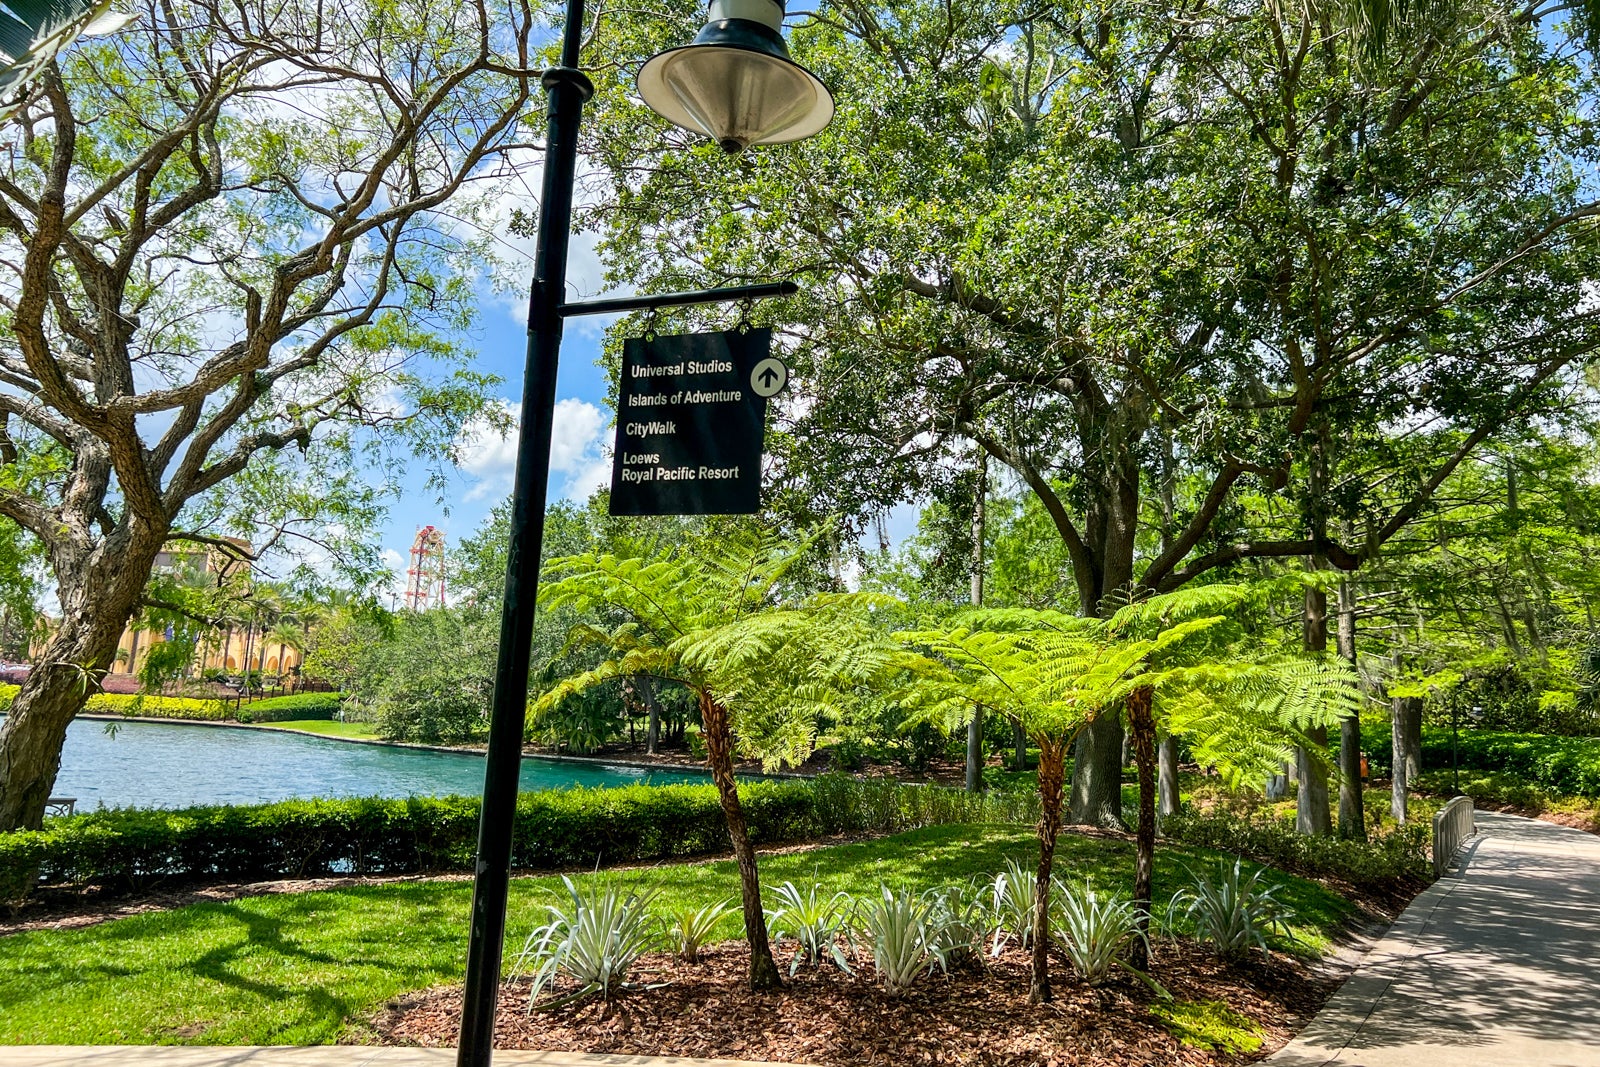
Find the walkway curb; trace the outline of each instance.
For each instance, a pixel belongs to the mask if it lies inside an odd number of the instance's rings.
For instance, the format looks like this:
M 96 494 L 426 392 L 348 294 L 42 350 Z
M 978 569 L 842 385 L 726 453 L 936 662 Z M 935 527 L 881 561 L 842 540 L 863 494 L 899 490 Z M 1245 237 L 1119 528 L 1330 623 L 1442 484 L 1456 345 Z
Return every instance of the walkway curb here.
M 1419 895 L 1357 965 L 1349 979 L 1289 1045 L 1262 1062 L 1280 1067 L 1600 1067 L 1600 1020 L 1591 1006 L 1600 1000 L 1600 838 L 1574 829 L 1505 814 L 1478 813 L 1478 833 L 1451 871 Z
M 1395 983 L 1398 970 L 1420 951 L 1418 942 L 1444 901 L 1461 886 L 1460 867 L 1455 874 L 1446 874 L 1420 893 L 1356 964 L 1349 977 L 1319 1013 L 1285 1047 L 1261 1062 L 1278 1067 L 1322 1067 L 1335 1062 L 1360 1030 L 1360 1024 L 1352 1030 L 1345 1021 L 1352 1017 L 1360 1018 L 1362 1026 Z

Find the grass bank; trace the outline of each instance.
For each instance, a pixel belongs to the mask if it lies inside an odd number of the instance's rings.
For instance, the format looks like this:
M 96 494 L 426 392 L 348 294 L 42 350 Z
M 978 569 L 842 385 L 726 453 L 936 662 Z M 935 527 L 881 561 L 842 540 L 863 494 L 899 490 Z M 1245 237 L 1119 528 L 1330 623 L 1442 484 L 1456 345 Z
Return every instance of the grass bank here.
M 0 1044 L 323 1044 L 349 1035 L 367 1015 L 398 994 L 461 980 L 471 883 L 455 881 L 399 883 L 257 897 L 143 915 L 73 931 L 37 931 L 0 938 Z M 1024 827 L 966 825 L 921 829 L 878 840 L 762 857 L 763 884 L 820 882 L 829 890 L 868 895 L 882 882 L 919 888 L 991 874 L 1010 856 L 1033 856 L 1034 836 Z M 622 876 L 659 889 L 658 910 L 700 906 L 737 894 L 737 876 L 731 861 L 638 868 Z M 1294 909 L 1292 950 L 1304 954 L 1321 953 L 1354 908 L 1319 884 L 1275 873 L 1284 901 Z M 1061 838 L 1056 867 L 1064 878 L 1092 877 L 1096 885 L 1131 890 L 1132 846 L 1122 839 L 1066 834 Z M 560 891 L 558 878 L 517 879 L 512 885 L 508 956 L 541 917 L 540 904 Z M 1164 919 L 1164 904 L 1187 876 L 1222 857 L 1203 849 L 1164 845 L 1157 853 L 1157 913 Z M 735 937 L 738 917 L 729 915 L 720 934 Z
M 261 728 L 288 730 L 338 738 L 365 740 L 379 740 L 378 736 L 372 724 L 363 722 L 346 722 L 327 720 L 288 720 L 266 724 L 261 724 Z

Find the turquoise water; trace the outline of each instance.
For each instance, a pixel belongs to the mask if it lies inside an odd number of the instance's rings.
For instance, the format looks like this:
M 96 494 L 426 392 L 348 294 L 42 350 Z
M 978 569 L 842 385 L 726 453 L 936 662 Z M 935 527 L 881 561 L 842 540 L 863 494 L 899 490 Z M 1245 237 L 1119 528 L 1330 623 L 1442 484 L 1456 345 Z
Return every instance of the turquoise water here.
M 286 731 L 241 729 L 133 721 L 117 722 L 114 736 L 106 733 L 104 720 L 77 720 L 70 724 L 54 796 L 76 798 L 79 812 L 99 806 L 180 807 L 203 804 L 249 804 L 310 797 L 482 794 L 484 756 L 351 743 Z M 705 775 L 524 758 L 520 780 L 521 790 L 709 780 Z

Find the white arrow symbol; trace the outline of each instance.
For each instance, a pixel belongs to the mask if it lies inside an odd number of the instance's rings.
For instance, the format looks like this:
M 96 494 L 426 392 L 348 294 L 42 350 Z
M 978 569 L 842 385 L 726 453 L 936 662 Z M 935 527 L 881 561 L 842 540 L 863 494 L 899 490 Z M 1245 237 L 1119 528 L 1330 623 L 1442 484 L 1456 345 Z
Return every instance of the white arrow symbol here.
M 777 357 L 768 357 L 759 362 L 752 371 L 750 380 L 752 389 L 759 397 L 771 397 L 783 389 L 787 382 L 789 373 L 787 368 Z

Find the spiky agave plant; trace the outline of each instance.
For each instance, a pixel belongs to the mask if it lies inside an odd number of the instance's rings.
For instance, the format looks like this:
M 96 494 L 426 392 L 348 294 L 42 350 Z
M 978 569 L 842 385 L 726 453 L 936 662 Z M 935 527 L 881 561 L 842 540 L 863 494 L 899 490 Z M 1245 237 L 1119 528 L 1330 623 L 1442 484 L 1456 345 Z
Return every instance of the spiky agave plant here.
M 802 964 L 819 965 L 826 957 L 848 973 L 853 973 L 838 940 L 845 927 L 852 904 L 850 896 L 842 891 L 827 895 L 820 883 L 814 882 L 807 891 L 802 891 L 789 881 L 771 890 L 779 906 L 767 912 L 769 925 L 776 935 L 793 937 L 799 944 L 788 971 L 792 978 Z
M 733 910 L 732 900 L 725 899 L 699 908 L 685 907 L 663 918 L 663 930 L 668 946 L 679 959 L 688 964 L 699 964 L 699 952 L 709 942 L 719 921 Z
M 941 941 L 940 918 L 928 897 L 908 889 L 895 890 L 883 884 L 877 896 L 858 903 L 853 924 L 856 932 L 870 945 L 875 969 L 888 992 L 895 995 L 903 994 L 921 977 L 936 967 L 946 967 L 945 949 Z
M 510 971 L 513 979 L 526 974 L 532 977 L 527 1010 L 553 1007 L 595 992 L 605 997 L 622 985 L 633 963 L 656 943 L 656 930 L 648 908 L 655 895 L 655 890 L 638 891 L 597 875 L 579 882 L 563 875 L 568 903 L 545 905 L 550 921 L 532 931 Z M 578 984 L 575 992 L 540 1004 L 540 996 L 562 974 Z
M 1214 878 L 1189 872 L 1190 884 L 1174 895 L 1169 911 L 1171 917 L 1181 916 L 1191 922 L 1197 937 L 1212 944 L 1220 957 L 1227 959 L 1243 958 L 1253 946 L 1271 954 L 1265 935 L 1271 931 L 1290 937 L 1288 922 L 1293 913 L 1275 898 L 1280 885 L 1262 883 L 1265 868 L 1258 868 L 1247 877 L 1243 875 L 1242 860 L 1236 859 L 1230 870 L 1225 861 L 1219 862 Z
M 1002 952 L 1014 937 L 1020 947 L 1027 948 L 1031 942 L 1032 920 L 1035 886 L 1033 873 L 1022 858 L 1007 857 L 1004 867 L 989 880 L 985 888 L 990 914 L 990 955 L 997 956 Z
M 1126 958 L 1132 945 L 1143 942 L 1147 945 L 1147 934 L 1139 928 L 1138 915 L 1132 900 L 1121 895 L 1096 891 L 1091 880 L 1086 878 L 1083 883 L 1058 883 L 1056 890 L 1056 921 L 1062 933 L 1059 941 L 1066 955 L 1085 982 L 1092 987 L 1100 984 L 1119 966 L 1131 967 Z

